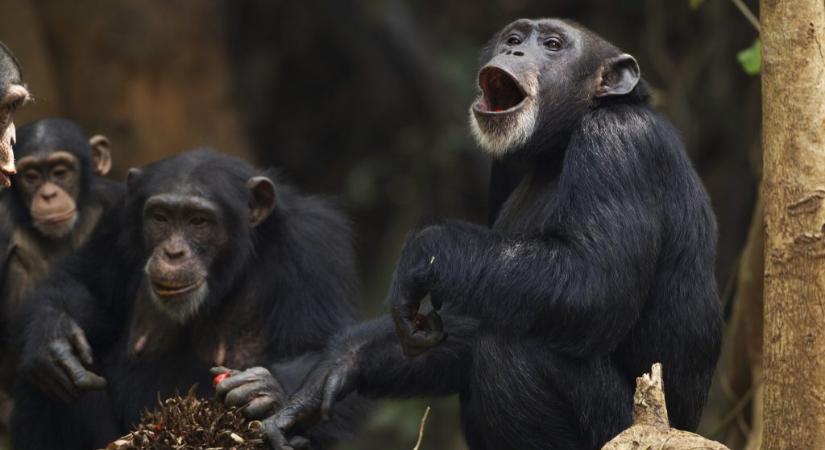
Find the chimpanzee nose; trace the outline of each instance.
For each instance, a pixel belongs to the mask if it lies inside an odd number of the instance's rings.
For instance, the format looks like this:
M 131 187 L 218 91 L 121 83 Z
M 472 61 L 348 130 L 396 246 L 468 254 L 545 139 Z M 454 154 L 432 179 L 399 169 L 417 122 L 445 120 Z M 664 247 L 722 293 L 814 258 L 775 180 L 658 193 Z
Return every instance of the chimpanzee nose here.
M 45 200 L 50 200 L 57 196 L 57 190 L 52 188 L 43 188 L 41 191 L 41 197 Z
M 185 251 L 182 247 L 172 246 L 164 247 L 164 254 L 168 260 L 174 260 L 181 259 L 185 255 Z
M 524 53 L 521 51 L 515 51 L 509 50 L 505 52 L 506 55 L 519 56 L 524 56 Z

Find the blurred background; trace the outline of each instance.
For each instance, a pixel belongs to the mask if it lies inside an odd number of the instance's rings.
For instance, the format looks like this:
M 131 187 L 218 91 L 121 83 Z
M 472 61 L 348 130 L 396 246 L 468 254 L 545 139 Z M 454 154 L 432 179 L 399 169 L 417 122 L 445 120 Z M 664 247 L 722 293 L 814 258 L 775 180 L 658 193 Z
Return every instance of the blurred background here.
M 382 314 L 384 295 L 406 231 L 433 215 L 484 222 L 489 159 L 475 148 L 467 129 L 468 108 L 476 93 L 475 79 L 479 49 L 500 28 L 517 17 L 559 16 L 575 19 L 636 56 L 654 92 L 655 103 L 680 129 L 688 151 L 711 196 L 719 223 L 720 237 L 716 274 L 722 291 L 729 285 L 750 224 L 759 172 L 760 78 L 745 74 L 736 54 L 753 43 L 758 34 L 731 1 L 725 0 L 487 0 L 338 0 L 334 1 L 78 0 L 0 0 L 3 17 L 0 36 L 22 61 L 27 82 L 38 102 L 20 111 L 18 126 L 39 118 L 59 115 L 77 120 L 90 134 L 101 133 L 113 139 L 114 177 L 121 180 L 128 168 L 204 144 L 282 171 L 286 178 L 306 191 L 334 197 L 355 223 L 363 287 L 359 302 L 366 317 Z M 413 448 L 420 419 L 427 405 L 433 405 L 422 449 L 463 449 L 455 399 L 423 399 L 381 403 L 366 432 L 347 448 L 367 450 Z M 756 0 L 745 2 L 756 12 Z

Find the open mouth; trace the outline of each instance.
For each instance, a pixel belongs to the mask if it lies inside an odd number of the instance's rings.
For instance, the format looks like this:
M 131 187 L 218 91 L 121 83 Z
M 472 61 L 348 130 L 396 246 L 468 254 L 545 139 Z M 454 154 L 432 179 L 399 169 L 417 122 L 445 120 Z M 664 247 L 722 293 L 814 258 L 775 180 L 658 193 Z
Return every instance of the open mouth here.
M 73 208 L 65 212 L 53 214 L 42 218 L 38 218 L 37 222 L 43 225 L 52 225 L 62 223 L 67 221 L 71 219 L 75 216 L 76 209 Z
M 177 296 L 196 290 L 205 282 L 205 278 L 202 278 L 191 284 L 183 286 L 177 285 L 162 281 L 152 281 L 152 290 L 160 297 L 172 297 Z
M 508 113 L 516 110 L 525 102 L 527 96 L 517 80 L 508 72 L 500 68 L 494 66 L 490 66 L 482 69 L 479 74 L 479 85 L 482 91 L 482 95 L 473 108 L 478 112 L 495 114 L 498 113 Z

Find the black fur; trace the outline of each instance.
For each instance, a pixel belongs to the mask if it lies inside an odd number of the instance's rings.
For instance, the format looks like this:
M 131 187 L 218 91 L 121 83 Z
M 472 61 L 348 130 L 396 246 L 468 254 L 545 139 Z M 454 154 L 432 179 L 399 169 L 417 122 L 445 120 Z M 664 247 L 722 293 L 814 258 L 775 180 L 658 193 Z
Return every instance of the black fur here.
M 231 347 L 227 357 L 238 368 L 273 364 L 273 372 L 288 389 L 295 389 L 303 373 L 313 366 L 328 337 L 357 317 L 351 301 L 355 288 L 355 270 L 349 223 L 322 199 L 302 195 L 283 183 L 276 183 L 276 207 L 272 215 L 253 229 L 245 221 L 252 198 L 245 181 L 262 174 L 239 160 L 207 151 L 195 151 L 151 164 L 140 175 L 129 179 L 127 196 L 103 220 L 88 244 L 64 263 L 32 297 L 35 303 L 23 339 L 23 368 L 27 358 L 52 339 L 50 331 L 65 313 L 86 332 L 95 354 L 94 370 L 108 380 L 107 390 L 86 393 L 75 403 L 63 404 L 49 400 L 24 381 L 16 391 L 19 407 L 13 421 L 13 438 L 16 449 L 79 449 L 100 448 L 131 429 L 142 409 L 154 406 L 157 398 L 188 390 L 192 384 L 199 383 L 198 394 L 212 396 L 209 368 L 216 363 L 197 351 L 202 347 L 213 348 L 210 336 L 225 331 L 231 336 L 261 347 L 261 352 Z M 143 268 L 151 251 L 143 243 L 141 229 L 143 204 L 151 194 L 179 192 L 181 179 L 186 187 L 205 195 L 221 207 L 231 233 L 232 250 L 220 256 L 211 267 L 209 278 L 210 296 L 204 309 L 182 328 L 165 323 L 159 313 L 140 309 L 137 298 L 144 277 Z M 130 330 L 138 312 L 148 314 L 149 322 L 160 322 L 160 333 L 168 337 L 157 350 L 141 356 L 131 352 Z M 317 448 L 323 448 L 354 428 L 356 406 L 352 404 L 332 423 L 310 436 Z
M 465 437 L 472 450 L 597 449 L 630 424 L 634 380 L 657 362 L 662 362 L 670 421 L 677 428 L 691 430 L 696 428 L 719 352 L 722 326 L 719 300 L 713 274 L 717 230 L 709 200 L 676 132 L 666 118 L 649 106 L 646 86 L 641 81 L 630 94 L 589 103 L 581 112 L 556 109 L 544 99 L 537 128 L 527 143 L 497 163 L 491 202 L 491 228 L 450 220 L 411 233 L 404 247 L 389 296 L 394 309 L 407 297 L 429 293 L 443 320 L 446 339 L 421 355 L 410 358 L 403 356 L 392 320 L 385 318 L 354 327 L 336 340 L 334 353 L 355 355 L 355 391 L 372 396 L 403 396 L 459 393 Z M 619 50 L 583 29 L 586 57 L 617 55 Z M 583 63 L 594 73 L 600 61 Z M 577 29 L 577 24 L 552 22 Z

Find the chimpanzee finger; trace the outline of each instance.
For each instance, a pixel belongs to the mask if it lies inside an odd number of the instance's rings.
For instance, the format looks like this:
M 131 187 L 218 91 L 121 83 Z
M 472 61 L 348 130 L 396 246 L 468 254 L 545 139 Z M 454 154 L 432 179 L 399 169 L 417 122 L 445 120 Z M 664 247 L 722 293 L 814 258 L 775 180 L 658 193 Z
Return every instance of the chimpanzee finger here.
M 302 436 L 294 436 L 289 439 L 289 445 L 295 450 L 303 450 L 310 449 L 311 444 L 310 440 Z
M 264 422 L 265 425 L 269 421 L 280 430 L 287 431 L 291 429 L 300 421 L 301 417 L 306 416 L 306 410 L 308 407 L 306 403 L 294 403 L 282 409 Z
M 222 380 L 215 388 L 217 398 L 223 400 L 229 392 L 243 385 L 253 383 L 258 384 L 260 377 L 256 374 L 248 371 L 244 371 L 231 376 Z
M 276 423 L 273 416 L 272 418 L 267 419 L 262 422 L 262 426 L 264 434 L 272 449 L 275 450 L 294 450 L 289 444 L 280 427 Z
M 90 371 L 85 368 L 70 350 L 56 356 L 56 360 L 70 378 L 74 386 L 83 390 L 95 390 L 104 389 L 107 384 L 105 379 Z
M 446 338 L 446 333 L 441 331 L 429 330 L 417 330 L 405 337 L 401 340 L 401 344 L 404 354 L 411 357 L 419 355 L 436 346 Z
M 345 379 L 339 371 L 333 371 L 328 377 L 324 385 L 323 396 L 321 406 L 322 421 L 328 421 L 331 415 L 333 407 L 342 388 L 345 381 Z
M 225 395 L 224 402 L 226 405 L 239 407 L 248 403 L 256 397 L 261 396 L 265 387 L 260 381 L 252 381 L 232 389 Z
M 238 374 L 242 372 L 240 371 L 235 369 L 231 369 L 223 366 L 218 366 L 210 368 L 210 373 L 214 375 L 218 375 L 221 374 L 226 373 L 230 375 L 230 377 Z
M 46 370 L 45 378 L 46 390 L 58 398 L 68 403 L 76 399 L 80 396 L 80 392 L 74 384 L 61 366 L 54 364 L 49 364 Z
M 258 419 L 269 416 L 269 413 L 277 406 L 277 402 L 271 396 L 263 396 L 252 399 L 242 410 L 242 413 L 249 419 Z
M 73 324 L 71 334 L 71 342 L 84 364 L 89 365 L 93 364 L 93 356 L 92 349 L 86 338 L 85 334 L 81 328 L 75 324 Z

